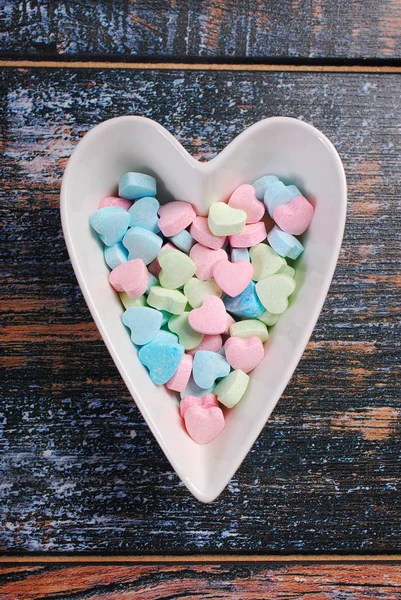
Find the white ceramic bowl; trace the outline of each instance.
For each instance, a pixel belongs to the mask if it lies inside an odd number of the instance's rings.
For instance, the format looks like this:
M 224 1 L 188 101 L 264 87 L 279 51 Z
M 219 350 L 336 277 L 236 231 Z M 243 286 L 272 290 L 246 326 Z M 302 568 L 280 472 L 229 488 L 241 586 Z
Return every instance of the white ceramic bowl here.
M 63 179 L 61 191 L 61 215 L 64 235 L 74 270 L 91 313 L 110 353 L 138 407 L 172 466 L 194 496 L 204 502 L 213 501 L 225 487 L 245 457 L 273 410 L 299 361 L 317 320 L 333 275 L 342 240 L 346 211 L 346 179 L 341 161 L 331 142 L 317 129 L 299 120 L 279 117 L 262 120 L 244 131 L 213 160 L 202 164 L 191 157 L 172 135 L 156 122 L 142 117 L 128 116 L 109 120 L 93 128 L 80 142 L 70 158 Z M 297 291 L 291 298 L 290 306 L 272 330 L 264 361 L 251 373 L 251 382 L 245 398 L 234 408 L 226 412 L 226 428 L 212 443 L 201 446 L 192 441 L 185 431 L 178 410 L 177 396 L 152 384 L 144 367 L 139 363 L 136 351 L 121 320 L 123 310 L 118 297 L 108 283 L 108 271 L 98 239 L 90 229 L 89 218 L 102 198 L 116 193 L 120 176 L 127 171 L 142 171 L 157 177 L 160 200 L 179 199 L 191 202 L 201 214 L 206 214 L 210 203 L 227 198 L 239 184 L 248 183 L 265 174 L 274 174 L 300 187 L 316 208 L 311 226 L 304 237 L 305 251 L 297 263 L 296 275 Z

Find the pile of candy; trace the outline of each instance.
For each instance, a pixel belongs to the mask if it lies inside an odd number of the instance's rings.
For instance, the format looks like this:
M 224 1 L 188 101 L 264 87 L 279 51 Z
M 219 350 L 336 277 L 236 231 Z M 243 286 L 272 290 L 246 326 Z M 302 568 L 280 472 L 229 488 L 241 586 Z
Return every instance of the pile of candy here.
M 294 236 L 302 234 L 310 224 L 314 208 L 294 185 L 286 185 L 275 176 L 263 176 L 252 184 L 239 185 L 227 202 L 212 203 L 207 217 L 197 215 L 192 205 L 183 201 L 173 201 L 161 206 L 156 198 L 156 180 L 147 174 L 128 172 L 120 178 L 119 197 L 108 197 L 102 200 L 96 213 L 91 216 L 90 223 L 105 245 L 104 256 L 110 269 L 109 282 L 119 294 L 125 309 L 122 320 L 129 329 L 141 363 L 147 367 L 151 381 L 181 394 L 180 410 L 187 432 L 198 443 L 208 443 L 224 429 L 224 414 L 220 404 L 230 409 L 244 397 L 249 381 L 249 374 L 262 360 L 265 353 L 264 343 L 268 338 L 268 326 L 273 326 L 288 306 L 288 297 L 295 291 L 294 270 L 284 258 L 295 259 L 304 251 L 301 242 Z M 269 216 L 275 221 L 274 227 Z

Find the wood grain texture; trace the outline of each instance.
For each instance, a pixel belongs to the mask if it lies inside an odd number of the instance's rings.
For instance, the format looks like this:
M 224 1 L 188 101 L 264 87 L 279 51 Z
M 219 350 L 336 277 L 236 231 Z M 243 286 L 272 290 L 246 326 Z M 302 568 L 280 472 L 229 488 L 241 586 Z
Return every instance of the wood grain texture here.
M 400 500 L 401 413 L 399 356 L 400 254 L 399 154 L 400 80 L 398 76 L 270 73 L 6 70 L 2 74 L 0 111 L 2 159 L 1 220 L 5 224 L 1 257 L 4 275 L 1 337 L 6 350 L 0 413 L 0 511 L 1 515 L 0 548 L 6 552 L 169 553 L 395 553 L 401 551 Z M 300 365 L 258 441 L 220 499 L 206 506 L 196 502 L 179 482 L 131 400 L 92 321 L 74 277 L 65 247 L 59 220 L 59 180 L 74 145 L 91 126 L 107 118 L 128 113 L 152 117 L 168 128 L 191 153 L 202 160 L 212 158 L 237 134 L 260 118 L 278 114 L 299 117 L 317 126 L 332 139 L 344 160 L 349 186 L 349 209 L 344 243 L 334 281 L 321 316 Z
M 220 58 L 293 59 L 302 58 L 313 59 L 326 58 L 397 59 L 401 58 L 401 3 L 397 0 L 356 0 L 352 2 L 345 0 L 282 0 L 234 0 L 230 2 L 185 0 L 126 0 L 122 2 L 83 0 L 79 2 L 43 0 L 4 0 L 0 16 L 0 49 L 4 54 L 39 55 L 44 57 L 105 56 L 133 57 Z
M 0 592 L 2 600 L 43 600 L 54 598 L 62 600 L 91 598 L 98 600 L 162 600 L 183 598 L 190 599 L 269 600 L 307 599 L 320 600 L 398 600 L 401 596 L 401 570 L 399 564 L 364 564 L 362 569 L 360 565 L 338 564 L 304 564 L 290 565 L 271 564 L 201 565 L 128 565 L 26 566 L 0 568 Z

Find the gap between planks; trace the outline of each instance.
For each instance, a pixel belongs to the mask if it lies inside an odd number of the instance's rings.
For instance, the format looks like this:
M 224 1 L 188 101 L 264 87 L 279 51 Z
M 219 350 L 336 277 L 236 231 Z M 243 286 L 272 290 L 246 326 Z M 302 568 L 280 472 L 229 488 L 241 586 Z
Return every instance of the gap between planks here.
M 351 65 L 345 66 L 316 65 L 264 64 L 196 63 L 186 63 L 172 62 L 168 63 L 160 62 L 151 63 L 145 62 L 129 62 L 73 61 L 60 61 L 8 60 L 0 60 L 0 68 L 47 68 L 70 69 L 118 69 L 141 70 L 173 70 L 204 71 L 238 71 L 271 72 L 277 71 L 294 72 L 343 73 L 364 73 L 401 74 L 401 66 L 363 66 Z
M 96 563 L 110 563 L 115 564 L 122 563 L 145 564 L 189 563 L 198 564 L 211 563 L 209 564 L 230 563 L 353 563 L 390 563 L 401 562 L 401 554 L 388 555 L 270 555 L 206 555 L 126 555 L 116 556 L 102 555 L 96 556 L 90 555 L 64 555 L 31 556 L 27 555 L 21 556 L 0 556 L 0 564 L 39 564 L 54 563 L 58 564 L 73 563 L 87 564 Z

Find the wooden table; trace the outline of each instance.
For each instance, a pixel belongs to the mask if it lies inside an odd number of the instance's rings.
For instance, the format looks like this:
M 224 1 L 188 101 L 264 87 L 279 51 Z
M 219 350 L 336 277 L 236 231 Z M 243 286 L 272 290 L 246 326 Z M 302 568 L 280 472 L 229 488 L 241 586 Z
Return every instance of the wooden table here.
M 0 599 L 69 598 L 130 599 L 155 598 L 401 598 L 401 542 L 400 245 L 401 2 L 327 0 L 257 1 L 186 1 L 66 2 L 7 0 L 0 12 L 2 192 L 2 339 L 5 350 L 0 419 L 1 476 Z M 279 115 L 295 116 L 319 127 L 335 144 L 345 165 L 349 189 L 348 220 L 339 264 L 322 313 L 303 359 L 261 436 L 222 496 L 209 506 L 198 503 L 181 484 L 150 433 L 117 372 L 86 307 L 68 259 L 59 219 L 59 187 L 65 165 L 77 141 L 97 122 L 122 114 L 142 114 L 161 122 L 197 159 L 210 159 L 247 126 L 264 117 Z

